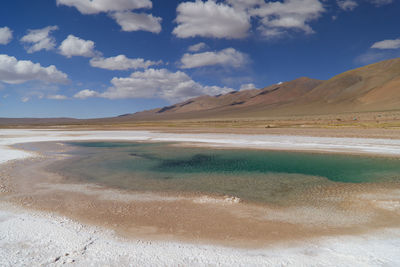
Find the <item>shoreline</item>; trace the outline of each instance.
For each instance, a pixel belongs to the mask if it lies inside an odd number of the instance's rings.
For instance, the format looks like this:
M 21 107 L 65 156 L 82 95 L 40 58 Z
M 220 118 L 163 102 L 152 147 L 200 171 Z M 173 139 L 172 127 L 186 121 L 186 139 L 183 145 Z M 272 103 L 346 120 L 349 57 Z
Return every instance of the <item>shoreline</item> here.
M 366 207 L 372 204 L 374 208 L 366 211 L 367 216 L 362 215 L 362 211 L 351 214 L 347 210 L 342 211 L 332 207 L 318 206 L 308 206 L 303 203 L 296 206 L 282 206 L 273 204 L 242 201 L 236 197 L 197 192 L 175 192 L 139 191 L 116 188 L 95 183 L 65 180 L 61 175 L 46 171 L 48 164 L 62 159 L 44 157 L 39 159 L 26 159 L 13 163 L 8 172 L 10 177 L 19 177 L 17 181 L 10 183 L 11 193 L 5 199 L 12 203 L 39 211 L 44 211 L 68 217 L 74 220 L 113 230 L 117 235 L 135 239 L 139 237 L 150 240 L 178 241 L 199 244 L 214 244 L 242 248 L 259 248 L 270 244 L 291 242 L 326 236 L 334 236 L 346 234 L 357 235 L 370 231 L 398 225 L 398 220 L 386 212 L 387 207 L 381 209 L 378 204 L 390 206 L 394 205 L 382 194 L 376 203 L 368 196 L 376 191 L 387 190 L 379 186 L 375 189 L 366 191 L 361 188 L 349 191 L 357 195 L 357 198 L 339 200 L 335 205 L 353 205 L 359 195 L 367 201 Z M 331 202 L 330 198 L 335 197 L 335 190 L 341 191 L 347 186 L 333 186 L 321 200 Z M 386 223 L 381 224 L 368 214 L 373 211 L 378 211 Z M 316 195 L 325 195 L 321 191 Z M 210 215 L 213 219 L 210 224 Z
M 251 246 L 247 248 L 228 247 L 205 240 L 207 242 L 194 243 L 188 242 L 182 239 L 181 241 L 174 241 L 168 238 L 164 241 L 156 241 L 149 239 L 138 239 L 140 235 L 133 236 L 133 239 L 121 241 L 121 238 L 117 235 L 118 231 L 113 232 L 104 228 L 103 225 L 99 225 L 100 228 L 93 226 L 85 225 L 87 226 L 81 226 L 85 235 L 89 235 L 94 240 L 103 240 L 100 242 L 113 243 L 113 250 L 116 247 L 122 247 L 131 249 L 136 240 L 136 245 L 135 249 L 152 250 L 156 251 L 163 248 L 172 246 L 176 250 L 172 253 L 175 257 L 174 262 L 170 262 L 170 265 L 175 265 L 177 261 L 182 264 L 201 265 L 205 265 L 217 262 L 228 265 L 240 263 L 245 264 L 264 265 L 266 264 L 275 265 L 287 263 L 306 262 L 313 264 L 317 262 L 324 263 L 329 263 L 325 260 L 331 257 L 337 257 L 336 262 L 343 260 L 343 265 L 351 265 L 350 262 L 355 262 L 363 258 L 358 264 L 367 261 L 371 264 L 388 263 L 395 265 L 400 263 L 400 257 L 396 257 L 397 253 L 384 260 L 381 257 L 385 258 L 385 250 L 390 251 L 395 249 L 400 242 L 400 229 L 377 229 L 370 233 L 360 233 L 356 234 L 350 231 L 347 235 L 342 231 L 342 235 L 336 234 L 326 237 L 318 235 L 314 237 L 310 236 L 305 240 L 297 239 L 289 239 L 276 243 L 264 244 L 263 248 L 251 248 Z M 131 135 L 138 132 L 128 132 L 120 133 L 115 131 L 111 132 L 90 133 L 82 134 L 82 132 L 61 132 L 25 131 L 18 131 L 20 137 L 12 136 L 8 131 L 8 138 L 12 139 L 7 141 L 0 139 L 0 147 L 1 153 L 0 161 L 7 159 L 2 152 L 16 149 L 8 146 L 10 146 L 12 142 L 19 143 L 52 141 L 85 140 L 105 140 L 110 139 L 114 141 L 132 139 L 132 141 L 172 141 L 173 138 L 175 142 L 178 137 L 182 139 L 182 135 L 178 136 L 173 134 L 164 134 L 144 132 L 140 132 L 141 135 Z M 42 224 L 51 224 L 57 221 L 62 219 L 65 214 L 53 215 L 58 214 L 48 210 L 50 213 L 39 211 L 28 211 L 21 208 L 15 213 L 7 213 L 10 209 L 4 201 L 0 201 L 0 225 L 11 220 L 16 217 L 21 216 L 25 218 L 23 221 L 35 221 L 35 218 L 40 218 Z M 367 245 L 372 249 L 361 253 L 358 257 L 352 254 L 348 255 L 342 259 L 339 258 L 345 254 L 345 250 L 336 255 L 328 253 L 319 247 L 327 246 L 326 250 L 335 251 L 340 250 L 348 246 L 352 249 L 359 249 L 361 251 L 365 245 L 365 240 L 375 240 Z M 73 255 L 67 252 L 56 261 L 52 262 L 56 264 L 61 263 L 61 260 L 69 261 L 73 260 L 77 263 L 90 262 L 87 253 L 86 249 L 82 255 L 77 254 L 76 259 L 71 259 L 71 257 L 65 256 L 66 254 Z M 389 142 L 386 140 L 383 144 L 379 142 L 372 142 L 372 144 L 378 145 L 379 150 L 396 154 L 398 148 L 392 149 L 386 149 L 392 144 L 397 144 L 397 142 Z M 32 155 L 31 152 L 21 150 L 17 153 L 5 154 L 9 159 L 13 157 L 27 158 Z M 225 144 L 232 142 L 232 134 L 230 139 L 221 140 L 214 135 L 207 135 L 207 138 L 218 145 Z M 388 205 L 392 208 L 396 209 L 400 208 L 400 201 L 393 203 L 384 199 L 380 204 L 378 197 L 379 204 Z M 64 231 L 67 224 L 61 224 L 51 230 L 53 234 L 58 235 L 58 233 Z M 112 253 L 108 253 L 109 257 L 113 257 L 115 265 L 122 257 L 117 250 Z M 371 140 L 363 140 L 357 141 L 355 147 L 361 149 L 363 144 L 367 141 L 371 144 Z M 378 247 L 382 247 L 383 256 L 375 257 L 376 251 L 373 250 Z M 189 251 L 197 251 L 197 253 L 191 254 L 193 252 L 186 252 L 181 255 L 180 250 L 175 248 L 190 248 Z M 71 224 L 84 225 L 78 222 L 80 217 L 73 217 L 74 220 L 68 219 Z M 130 259 L 127 263 L 135 262 L 139 264 L 138 259 L 132 258 L 128 255 L 124 255 Z M 258 137 L 257 142 L 261 142 L 266 148 L 267 140 Z M 148 257 L 145 261 L 141 261 L 142 264 L 149 265 L 148 262 L 153 262 Z M 339 141 L 336 139 L 332 140 L 328 139 L 322 139 L 326 145 L 333 145 L 330 143 L 326 144 L 327 141 Z M 215 199 L 198 198 L 196 201 L 211 201 Z M 274 251 L 278 254 L 274 256 L 276 261 L 270 261 L 271 256 Z M 240 142 L 239 146 L 249 145 L 249 142 Z M 22 206 L 28 206 L 32 204 L 28 200 L 24 205 L 22 201 Z M 207 250 L 205 258 L 198 256 Z M 6 242 L 6 247 L 15 245 L 16 244 Z M 293 261 L 286 261 L 287 257 L 295 259 Z M 103 258 L 101 264 L 107 262 L 107 258 Z M 236 261 L 232 262 L 231 256 L 235 257 Z M 216 260 L 207 262 L 210 257 Z M 51 219 L 47 220 L 44 218 L 49 215 Z M 0 235 L 6 235 L 0 229 Z M 390 231 L 389 235 L 385 236 L 386 231 Z M 159 265 L 164 263 L 162 260 L 157 263 Z M 258 257 L 251 256 L 254 252 Z M 313 243 L 311 249 L 308 243 Z M 87 229 L 93 229 L 96 228 L 95 232 Z M 67 245 L 59 243 L 61 247 Z M 51 260 L 45 264 L 52 264 Z M 151 244 L 146 247 L 142 244 Z M 10 232 L 8 232 L 7 237 L 10 237 Z M 1 130 L 0 135 L 5 134 Z M 222 206 L 228 204 L 222 202 Z M 10 230 L 12 234 L 18 234 Z M 37 156 L 40 154 L 32 152 Z M 149 198 L 155 197 L 153 196 L 146 196 Z M 367 198 L 368 202 L 373 200 Z M 273 141 L 278 142 L 274 137 Z M 36 133 L 36 137 L 31 135 Z M 162 136 L 157 138 L 157 134 Z M 316 140 L 321 142 L 321 138 Z M 102 237 L 97 236 L 98 233 Z M 29 242 L 26 240 L 21 242 Z M 237 257 L 234 255 L 242 255 Z M 166 258 L 164 262 L 168 262 Z M 73 228 L 77 226 L 70 226 Z M 214 257 L 221 257 L 217 259 Z M 344 141 L 342 138 L 340 141 Z M 185 141 L 187 141 L 187 136 Z M 189 139 L 194 137 L 189 137 Z M 382 145 L 384 149 L 382 150 Z M 200 143 L 204 144 L 205 142 Z
M 140 131 L 71 131 L 46 130 L 0 130 L 0 149 L 2 152 L 0 155 L 0 164 L 10 160 L 31 157 L 33 153 L 9 147 L 15 144 L 39 142 L 52 141 L 99 141 L 103 140 L 122 141 L 172 142 L 177 142 L 184 144 L 217 148 L 237 148 L 294 151 L 336 153 L 379 155 L 386 156 L 400 157 L 400 134 L 398 139 L 370 138 L 336 137 L 322 137 L 295 135 L 262 135 L 228 134 L 215 133 L 209 134 L 204 133 L 192 134 L 182 134 L 162 132 Z

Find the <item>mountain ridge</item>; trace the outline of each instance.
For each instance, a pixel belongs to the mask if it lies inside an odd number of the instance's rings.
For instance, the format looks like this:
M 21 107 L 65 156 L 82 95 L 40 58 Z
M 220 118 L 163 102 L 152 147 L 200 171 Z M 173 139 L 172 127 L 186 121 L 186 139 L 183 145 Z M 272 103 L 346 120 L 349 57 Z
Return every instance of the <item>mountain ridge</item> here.
M 291 81 L 275 84 L 259 89 L 236 91 L 221 95 L 213 96 L 204 95 L 161 108 L 138 112 L 129 116 L 130 119 L 143 120 L 155 120 L 209 118 L 262 117 L 281 115 L 312 115 L 348 112 L 383 111 L 400 109 L 400 57 L 364 66 L 344 72 L 324 81 L 306 77 L 302 77 Z
M 236 119 L 264 119 L 282 117 L 305 116 L 367 112 L 400 111 L 400 57 L 368 65 L 341 73 L 327 80 L 319 80 L 306 77 L 301 77 L 294 80 L 271 85 L 260 89 L 251 89 L 231 92 L 214 96 L 204 95 L 186 100 L 182 102 L 159 108 L 113 117 L 93 119 L 51 118 L 0 118 L 0 125 L 58 125 L 68 124 L 87 125 L 103 123 L 112 124 L 146 121 L 190 120 L 195 119 L 205 120 Z

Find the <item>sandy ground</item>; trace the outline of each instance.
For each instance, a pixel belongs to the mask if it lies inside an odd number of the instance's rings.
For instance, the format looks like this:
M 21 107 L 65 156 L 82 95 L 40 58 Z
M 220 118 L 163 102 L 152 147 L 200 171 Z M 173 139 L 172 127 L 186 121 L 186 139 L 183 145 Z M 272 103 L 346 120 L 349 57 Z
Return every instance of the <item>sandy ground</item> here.
M 398 190 L 385 188 L 381 193 L 362 191 L 351 198 L 362 202 L 364 207 L 356 206 L 366 216 L 350 216 L 351 221 L 344 221 L 342 216 L 329 211 L 310 209 L 294 209 L 284 213 L 247 206 L 229 198 L 212 198 L 205 196 L 161 196 L 145 194 L 126 194 L 89 185 L 58 184 L 53 181 L 47 184 L 45 176 L 37 188 L 34 182 L 18 184 L 12 181 L 13 177 L 7 175 L 6 168 L 13 168 L 12 160 L 33 157 L 41 154 L 14 149 L 9 145 L 28 142 L 75 140 L 125 140 L 148 141 L 174 141 L 222 147 L 243 147 L 271 149 L 289 149 L 335 152 L 368 153 L 393 156 L 400 156 L 400 140 L 266 135 L 186 134 L 175 134 L 140 131 L 65 131 L 0 130 L 0 139 L 1 184 L 0 197 L 0 266 L 29 265 L 60 265 L 64 263 L 79 265 L 109 265 L 113 266 L 128 265 L 191 265 L 227 265 L 283 266 L 287 265 L 308 266 L 398 266 L 400 262 L 398 251 L 400 246 L 400 232 L 397 218 L 400 211 L 400 194 Z M 190 232 L 197 222 L 200 235 L 203 227 L 200 218 L 212 218 L 223 224 L 214 228 L 214 234 L 223 233 L 224 228 L 239 233 L 231 240 L 242 242 L 240 234 L 246 233 L 242 226 L 248 226 L 248 236 L 265 236 L 265 228 L 274 227 L 270 219 L 249 226 L 247 217 L 267 213 L 279 227 L 275 229 L 281 242 L 269 242 L 255 248 L 225 247 L 212 242 L 193 242 L 194 235 L 185 240 L 184 228 L 174 224 L 178 221 L 191 219 L 195 214 L 188 212 L 194 208 L 200 212 L 186 232 Z M 161 229 L 155 220 L 153 227 L 142 227 L 149 222 L 144 220 L 139 232 L 113 226 L 119 219 L 138 220 L 147 216 L 153 221 L 157 214 L 164 218 L 171 214 L 183 217 L 172 217 L 166 228 L 173 226 L 172 233 L 184 231 L 179 242 L 166 235 L 162 242 L 159 235 L 151 241 L 155 229 Z M 95 224 L 87 214 L 99 216 L 89 210 L 102 210 L 90 205 L 94 197 L 100 208 L 110 206 L 114 211 L 121 207 L 128 210 Z M 303 238 L 293 238 L 290 227 L 286 228 L 282 222 L 290 226 L 303 227 L 311 216 L 315 224 L 304 228 Z M 369 228 L 369 212 L 378 212 L 382 222 L 381 227 Z M 86 209 L 73 208 L 77 198 L 86 203 Z M 363 224 L 363 230 L 342 229 L 343 223 L 345 227 Z M 146 210 L 145 216 L 136 215 L 138 208 Z M 133 233 L 128 240 L 121 238 L 121 234 Z M 23 192 L 33 191 L 32 195 L 23 194 L 19 197 L 14 194 Z M 26 188 L 14 188 L 3 185 L 22 186 Z M 32 165 L 43 160 L 35 159 Z M 128 206 L 139 201 L 139 205 Z M 91 223 L 86 225 L 77 221 Z M 59 212 L 67 209 L 71 212 Z M 312 230 L 307 235 L 307 228 Z M 132 213 L 132 217 L 125 216 Z

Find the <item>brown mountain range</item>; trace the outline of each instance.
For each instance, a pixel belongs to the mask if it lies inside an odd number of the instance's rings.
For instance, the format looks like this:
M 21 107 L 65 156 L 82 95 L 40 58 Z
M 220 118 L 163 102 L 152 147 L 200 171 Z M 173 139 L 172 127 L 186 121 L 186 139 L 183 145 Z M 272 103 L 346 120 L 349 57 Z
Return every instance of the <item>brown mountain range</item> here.
M 325 81 L 304 77 L 291 81 L 273 85 L 260 89 L 255 89 L 240 91 L 235 91 L 222 95 L 210 96 L 206 95 L 190 99 L 180 103 L 165 107 L 141 112 L 126 116 L 126 119 L 149 120 L 208 118 L 237 118 L 264 117 L 282 115 L 288 116 L 293 115 L 312 115 L 351 112 L 382 111 L 400 110 L 400 58 L 380 62 L 345 72 Z
M 213 96 L 205 95 L 190 99 L 183 102 L 161 108 L 124 115 L 112 118 L 81 120 L 67 118 L 39 119 L 22 119 L 0 118 L 0 125 L 60 125 L 64 124 L 79 125 L 133 123 L 140 121 L 149 121 L 201 119 L 211 120 L 216 119 L 266 119 L 274 117 L 289 116 L 327 115 L 331 114 L 367 112 L 400 111 L 400 58 L 396 58 L 369 65 L 342 73 L 326 81 L 312 79 L 305 77 L 299 78 L 292 81 L 275 84 L 264 88 L 230 92 L 226 94 Z

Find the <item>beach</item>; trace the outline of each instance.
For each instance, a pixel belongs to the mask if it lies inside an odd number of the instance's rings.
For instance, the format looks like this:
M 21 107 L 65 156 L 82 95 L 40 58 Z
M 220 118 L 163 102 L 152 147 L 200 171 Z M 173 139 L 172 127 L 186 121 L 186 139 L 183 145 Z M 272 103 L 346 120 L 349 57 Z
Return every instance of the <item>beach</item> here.
M 22 143 L 50 142 L 46 151 L 57 151 L 62 160 L 63 141 L 100 140 L 155 142 L 177 142 L 181 145 L 220 148 L 239 148 L 306 151 L 321 153 L 344 153 L 396 157 L 400 156 L 400 140 L 394 139 L 334 137 L 319 137 L 287 135 L 205 134 L 185 134 L 143 131 L 70 131 L 48 130 L 0 130 L 1 193 L 0 224 L 2 265 L 28 265 L 34 261 L 38 265 L 57 265 L 67 263 L 82 265 L 215 265 L 255 265 L 259 266 L 296 265 L 300 266 L 337 265 L 349 266 L 360 265 L 375 265 L 395 266 L 400 264 L 400 258 L 397 252 L 400 245 L 400 232 L 397 218 L 400 211 L 399 189 L 385 186 L 368 189 L 355 186 L 345 199 L 338 200 L 345 213 L 322 207 L 318 209 L 309 208 L 280 210 L 243 203 L 234 196 L 217 197 L 198 194 L 173 194 L 135 193 L 103 187 L 98 185 L 66 182 L 60 177 L 40 171 L 48 159 L 43 148 L 31 152 L 21 148 Z M 325 198 L 334 198 L 336 191 L 345 190 L 338 185 Z M 108 212 L 110 220 L 101 219 L 101 212 Z M 129 228 L 131 220 L 136 222 L 135 227 Z M 211 219 L 216 223 L 211 226 L 206 225 Z M 268 219 L 260 218 L 267 213 Z M 227 239 L 228 232 L 234 233 Z

